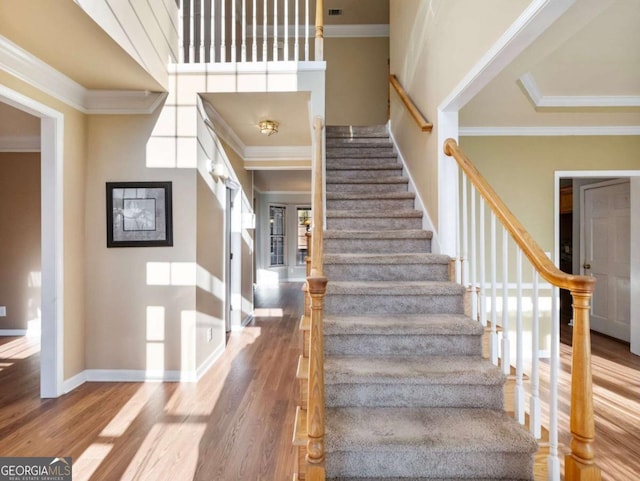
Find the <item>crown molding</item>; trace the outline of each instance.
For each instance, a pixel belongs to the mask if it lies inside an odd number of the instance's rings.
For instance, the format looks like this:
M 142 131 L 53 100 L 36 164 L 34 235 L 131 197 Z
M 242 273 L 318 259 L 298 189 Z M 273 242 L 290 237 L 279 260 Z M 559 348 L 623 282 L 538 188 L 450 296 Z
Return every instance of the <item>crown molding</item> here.
M 41 140 L 39 135 L 34 135 L 32 136 L 0 136 L 0 152 L 40 152 L 41 148 Z
M 629 96 L 625 95 L 617 96 L 596 95 L 582 96 L 573 96 L 569 95 L 561 96 L 544 95 L 540 90 L 534 77 L 531 72 L 526 72 L 519 80 L 525 91 L 536 108 L 617 108 L 640 107 L 640 96 Z
M 62 102 L 85 114 L 150 114 L 161 104 L 167 94 L 163 92 L 136 91 L 96 90 L 87 89 L 78 83 L 12 42 L 0 34 L 0 69 L 5 71 Z
M 345 25 L 325 25 L 323 32 L 325 38 L 353 38 L 376 37 L 390 37 L 390 29 L 389 24 L 347 24 Z
M 459 132 L 459 136 L 617 136 L 640 135 L 640 126 L 521 126 L 517 127 L 499 126 L 495 127 L 460 127 Z

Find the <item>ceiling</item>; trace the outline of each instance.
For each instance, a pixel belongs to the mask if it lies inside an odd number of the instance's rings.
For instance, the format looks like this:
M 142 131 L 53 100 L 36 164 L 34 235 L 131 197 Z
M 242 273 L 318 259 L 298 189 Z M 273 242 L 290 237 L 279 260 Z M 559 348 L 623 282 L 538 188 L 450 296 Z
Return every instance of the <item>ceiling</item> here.
M 485 127 L 508 126 L 514 127 L 605 126 L 640 126 L 640 0 L 579 0 L 460 111 L 460 127 Z
M 254 93 L 210 93 L 202 94 L 202 99 L 211 106 L 228 127 L 233 131 L 243 145 L 249 147 L 302 146 L 307 146 L 311 144 L 310 115 L 309 110 L 310 92 L 288 92 Z M 258 122 L 262 120 L 272 120 L 280 122 L 278 134 L 269 136 L 259 133 Z
M 0 0 L 0 33 L 11 41 L 34 55 L 88 89 L 164 91 L 163 87 L 134 60 L 72 0 Z

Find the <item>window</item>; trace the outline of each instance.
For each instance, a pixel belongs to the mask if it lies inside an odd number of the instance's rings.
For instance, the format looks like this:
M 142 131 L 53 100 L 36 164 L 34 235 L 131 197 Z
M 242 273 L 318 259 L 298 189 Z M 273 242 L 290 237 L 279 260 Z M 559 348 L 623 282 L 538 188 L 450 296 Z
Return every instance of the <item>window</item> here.
M 298 221 L 297 230 L 297 242 L 296 261 L 297 265 L 304 265 L 306 256 L 308 255 L 308 249 L 306 233 L 309 229 L 311 222 L 311 209 L 308 207 L 297 207 L 297 217 Z
M 284 246 L 285 242 L 285 230 L 286 208 L 283 206 L 272 206 L 269 207 L 270 237 L 270 266 L 283 266 L 285 263 L 285 258 L 284 254 L 285 250 Z

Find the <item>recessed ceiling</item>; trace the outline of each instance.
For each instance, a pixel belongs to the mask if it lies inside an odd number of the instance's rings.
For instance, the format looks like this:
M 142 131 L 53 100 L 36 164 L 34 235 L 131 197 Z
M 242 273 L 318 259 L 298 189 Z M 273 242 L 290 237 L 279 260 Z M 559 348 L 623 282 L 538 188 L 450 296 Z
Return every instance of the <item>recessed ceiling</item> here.
M 72 0 L 1 0 L 0 15 L 0 31 L 2 35 L 88 89 L 137 90 L 164 91 L 163 87 L 134 60 Z
M 242 143 L 248 147 L 305 146 L 311 146 L 311 135 L 309 106 L 310 92 L 273 92 L 271 93 L 210 93 L 202 94 L 203 100 L 209 103 L 226 124 L 237 136 Z M 269 136 L 260 133 L 257 123 L 262 120 L 273 120 L 279 122 L 279 133 Z
M 530 126 L 640 126 L 640 106 L 632 105 L 640 96 L 640 0 L 581 0 L 574 5 L 460 111 L 460 127 Z M 563 107 L 547 108 L 537 105 L 521 79 L 532 81 L 542 98 L 553 101 Z

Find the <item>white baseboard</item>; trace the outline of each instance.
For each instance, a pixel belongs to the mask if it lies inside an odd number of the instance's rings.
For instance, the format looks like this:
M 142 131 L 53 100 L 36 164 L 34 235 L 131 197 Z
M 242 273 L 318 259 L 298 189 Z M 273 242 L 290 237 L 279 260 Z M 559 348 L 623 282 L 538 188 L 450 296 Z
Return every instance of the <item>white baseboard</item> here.
M 255 319 L 255 312 L 253 311 L 249 313 L 242 322 L 240 327 L 244 327 L 248 324 L 253 320 Z
M 63 382 L 63 391 L 65 394 L 75 389 L 86 382 L 197 382 L 211 368 L 224 352 L 226 346 L 220 345 L 205 361 L 196 371 L 178 371 L 174 370 L 166 371 L 122 370 L 91 369 L 83 371 L 68 379 Z
M 211 353 L 211 354 L 200 366 L 195 373 L 195 382 L 199 381 L 206 373 L 215 363 L 225 351 L 225 346 L 226 345 L 222 344 Z
M 27 334 L 27 329 L 0 329 L 0 337 L 11 337 L 26 336 Z

